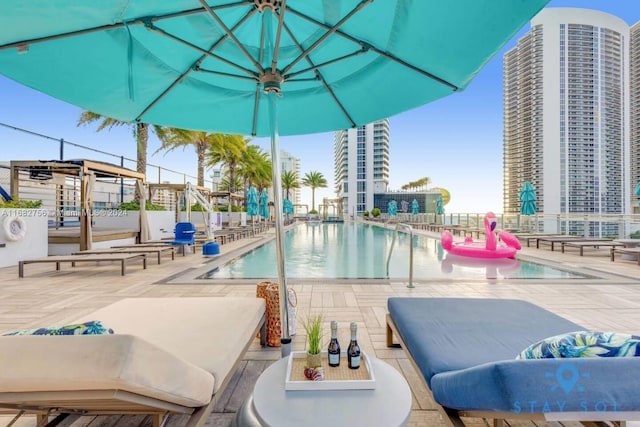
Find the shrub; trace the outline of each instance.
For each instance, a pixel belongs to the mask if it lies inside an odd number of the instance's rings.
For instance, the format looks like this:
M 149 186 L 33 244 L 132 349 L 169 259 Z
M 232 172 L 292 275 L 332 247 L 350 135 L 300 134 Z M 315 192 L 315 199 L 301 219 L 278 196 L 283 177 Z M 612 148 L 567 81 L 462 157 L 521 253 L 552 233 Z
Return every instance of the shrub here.
M 379 217 L 381 212 L 379 208 L 374 208 L 371 210 L 371 214 L 375 217 Z
M 630 234 L 630 238 L 635 239 L 640 239 L 640 230 L 639 230 L 637 231 L 636 231 Z
M 42 204 L 42 200 L 18 200 L 6 201 L 4 200 L 0 202 L 0 208 L 13 209 L 36 209 L 40 208 Z
M 223 207 L 217 206 L 219 207 L 214 207 L 213 210 L 217 212 L 228 212 L 228 206 L 221 206 Z M 243 208 L 238 206 L 232 205 L 232 212 L 243 212 L 246 210 Z
M 123 210 L 140 211 L 140 205 L 138 201 L 132 201 L 130 202 L 124 202 L 119 205 L 119 210 Z M 147 200 L 145 204 L 145 209 L 151 211 L 162 211 L 166 210 L 164 206 L 154 204 Z
M 369 212 L 367 211 L 363 211 L 362 214 L 363 217 L 367 217 L 369 216 Z
M 191 206 L 191 211 L 194 212 L 203 212 L 207 210 L 203 207 L 203 206 L 198 203 L 196 203 Z M 181 209 L 181 211 L 186 211 L 186 207 L 184 205 Z

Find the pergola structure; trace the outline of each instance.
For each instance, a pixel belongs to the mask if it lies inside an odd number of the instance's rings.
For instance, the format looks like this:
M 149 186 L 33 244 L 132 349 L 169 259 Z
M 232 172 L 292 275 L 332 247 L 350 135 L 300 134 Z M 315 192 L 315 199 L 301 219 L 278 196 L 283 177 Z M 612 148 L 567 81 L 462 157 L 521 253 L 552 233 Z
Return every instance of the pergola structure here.
M 56 221 L 60 217 L 64 218 L 65 204 L 65 185 L 69 177 L 79 180 L 80 200 L 79 221 L 80 233 L 79 238 L 80 250 L 90 249 L 93 240 L 92 235 L 91 215 L 93 211 L 93 187 L 97 179 L 125 180 L 123 179 L 134 180 L 140 191 L 145 186 L 145 175 L 132 170 L 108 163 L 83 159 L 62 161 L 57 160 L 45 161 L 10 161 L 11 175 L 11 194 L 14 199 L 18 199 L 22 196 L 32 196 L 27 198 L 36 198 L 38 193 L 42 195 L 51 187 L 55 193 L 52 199 L 55 211 Z M 37 191 L 33 190 L 35 182 L 50 184 L 44 187 L 36 187 Z M 76 193 L 75 185 L 72 192 Z

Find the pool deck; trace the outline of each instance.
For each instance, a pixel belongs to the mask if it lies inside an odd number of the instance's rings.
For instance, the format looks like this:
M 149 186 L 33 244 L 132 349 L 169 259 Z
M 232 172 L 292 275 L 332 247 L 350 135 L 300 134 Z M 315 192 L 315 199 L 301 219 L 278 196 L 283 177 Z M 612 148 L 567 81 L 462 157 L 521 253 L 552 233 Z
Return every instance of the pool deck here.
M 365 283 L 355 280 L 337 281 L 290 279 L 290 286 L 298 293 L 297 333 L 293 338 L 293 350 L 305 350 L 305 339 L 299 319 L 306 317 L 307 313 L 322 313 L 326 321 L 337 320 L 341 328 L 340 342 L 347 343 L 348 322 L 358 321 L 359 342 L 363 350 L 384 360 L 403 373 L 412 389 L 413 401 L 410 426 L 445 426 L 402 349 L 386 348 L 385 330 L 386 300 L 393 296 L 440 297 L 514 298 L 532 302 L 591 329 L 635 333 L 640 333 L 640 268 L 635 260 L 619 258 L 611 263 L 608 249 L 585 249 L 584 256 L 570 249 L 562 253 L 543 247 L 539 249 L 524 247 L 517 257 L 522 259 L 549 263 L 587 273 L 595 277 L 587 279 L 495 281 L 478 280 L 432 281 L 414 281 L 415 288 L 409 289 L 403 281 L 376 280 Z M 45 265 L 33 265 L 27 277 L 18 279 L 18 266 L 0 269 L 0 332 L 32 327 L 64 324 L 123 298 L 140 297 L 255 296 L 255 281 L 205 283 L 180 279 L 209 266 L 213 261 L 197 253 L 159 264 L 152 264 L 146 271 L 132 266 L 124 278 L 112 266 L 87 264 L 56 271 Z M 232 385 L 228 389 L 208 421 L 208 426 L 228 426 L 238 408 L 249 392 L 259 373 L 280 356 L 280 348 L 261 348 L 256 340 L 246 355 Z M 233 256 L 266 236 L 259 236 L 235 241 L 221 247 L 222 256 Z M 91 420 L 91 427 L 124 425 L 125 420 L 110 416 Z M 508 425 L 533 427 L 546 424 L 517 421 Z M 26 418 L 15 426 L 35 425 L 35 418 Z M 125 423 L 132 426 L 145 424 L 130 417 Z M 415 229 L 415 233 L 438 238 L 437 234 Z M 469 420 L 469 426 L 488 426 L 479 420 Z M 69 426 L 87 425 L 87 417 L 82 418 Z M 548 423 L 549 426 L 577 426 L 577 423 Z M 0 425 L 5 425 L 10 419 L 0 417 Z M 627 426 L 640 426 L 634 422 Z

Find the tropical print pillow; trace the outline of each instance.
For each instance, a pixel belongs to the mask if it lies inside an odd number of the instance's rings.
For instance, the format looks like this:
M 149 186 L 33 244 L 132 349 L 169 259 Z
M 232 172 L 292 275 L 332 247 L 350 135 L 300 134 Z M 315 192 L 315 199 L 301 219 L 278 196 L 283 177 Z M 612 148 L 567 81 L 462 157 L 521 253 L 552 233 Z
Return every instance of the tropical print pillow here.
M 516 359 L 566 358 L 595 357 L 627 357 L 640 356 L 640 336 L 621 333 L 605 332 L 577 331 L 544 339 L 528 347 L 519 354 Z
M 6 336 L 31 335 L 89 335 L 112 334 L 115 332 L 110 328 L 105 328 L 100 321 L 89 321 L 83 323 L 54 327 L 31 329 L 17 331 L 4 334 Z

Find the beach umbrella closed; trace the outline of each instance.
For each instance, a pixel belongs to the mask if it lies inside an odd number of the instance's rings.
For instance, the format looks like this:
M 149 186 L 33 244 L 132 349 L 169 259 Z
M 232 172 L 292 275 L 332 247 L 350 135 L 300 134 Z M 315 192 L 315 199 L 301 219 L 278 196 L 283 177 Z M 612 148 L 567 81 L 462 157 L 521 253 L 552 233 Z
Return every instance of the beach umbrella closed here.
M 266 189 L 263 189 L 263 190 L 260 195 L 259 206 L 259 215 L 266 219 L 268 219 L 270 216 L 269 208 L 268 204 L 269 200 L 268 193 Z
M 526 180 L 519 195 L 519 199 L 521 200 L 521 206 L 520 213 L 523 215 L 536 215 L 536 193 L 534 188 L 530 182 Z
M 284 199 L 283 204 L 283 213 L 286 215 L 290 215 L 294 213 L 294 207 L 292 202 L 288 199 Z
M 0 3 L 0 73 L 20 83 L 80 107 L 128 123 L 150 123 L 184 129 L 271 137 L 272 188 L 281 189 L 279 134 L 293 135 L 352 128 L 394 115 L 465 89 L 478 72 L 549 0 L 471 0 L 425 1 L 387 0 L 373 1 L 351 0 L 192 0 L 170 1 L 144 0 L 79 1 L 63 3 L 47 0 L 19 0 Z M 290 350 L 286 297 L 287 283 L 284 265 L 284 229 L 280 191 L 274 191 L 275 221 L 283 354 Z
M 406 200 L 402 200 L 401 203 L 401 210 L 403 213 L 407 213 L 408 209 L 408 202 Z
M 419 213 L 419 202 L 415 199 L 413 199 L 412 204 L 412 214 L 414 215 L 418 215 Z
M 636 195 L 640 196 L 640 182 L 638 182 L 638 184 L 636 186 L 635 191 L 635 195 Z M 640 200 L 639 202 L 639 207 L 640 205 Z
M 397 203 L 395 200 L 391 200 L 388 204 L 387 210 L 387 214 L 391 216 L 396 216 L 398 212 L 397 211 Z
M 438 197 L 436 203 L 436 214 L 438 215 L 442 215 L 444 214 L 443 199 L 441 195 L 439 196 Z
M 258 215 L 258 208 L 259 204 L 257 191 L 255 187 L 251 186 L 248 191 L 247 196 L 247 215 L 253 217 Z

